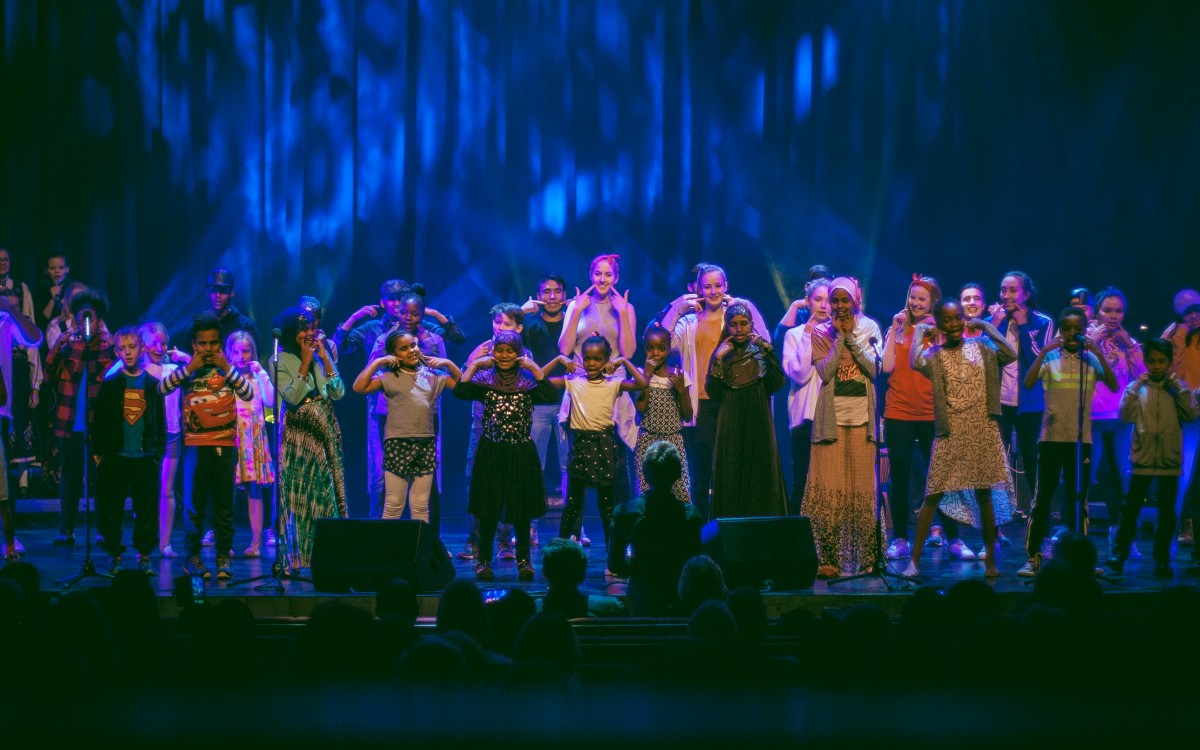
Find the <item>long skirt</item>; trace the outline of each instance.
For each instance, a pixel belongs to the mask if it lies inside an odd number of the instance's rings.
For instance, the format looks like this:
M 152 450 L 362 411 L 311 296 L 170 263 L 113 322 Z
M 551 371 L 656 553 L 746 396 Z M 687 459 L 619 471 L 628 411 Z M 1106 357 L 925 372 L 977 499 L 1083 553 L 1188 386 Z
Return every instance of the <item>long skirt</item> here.
M 878 556 L 877 531 L 882 536 L 882 521 L 876 524 L 875 448 L 868 438 L 868 426 L 838 427 L 838 439 L 833 442 L 813 443 L 803 511 L 811 520 L 820 565 L 837 567 L 844 575 L 874 566 Z
M 342 448 L 340 429 L 330 401 L 318 398 L 286 413 L 280 471 L 281 522 L 287 539 L 288 565 L 292 569 L 309 567 L 316 519 L 328 517 L 347 517 Z

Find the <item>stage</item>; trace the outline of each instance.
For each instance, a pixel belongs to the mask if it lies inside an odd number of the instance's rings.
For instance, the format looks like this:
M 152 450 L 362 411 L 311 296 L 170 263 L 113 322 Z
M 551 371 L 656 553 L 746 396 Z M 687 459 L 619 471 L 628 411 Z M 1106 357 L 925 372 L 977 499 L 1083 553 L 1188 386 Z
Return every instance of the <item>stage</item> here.
M 335 599 L 374 611 L 374 594 L 322 592 L 305 582 L 284 581 L 282 593 L 257 588 L 263 581 L 233 585 L 238 581 L 270 573 L 275 547 L 264 547 L 263 557 L 252 559 L 241 556 L 249 535 L 244 514 L 235 514 L 234 579 L 229 582 L 215 580 L 216 550 L 206 546 L 201 555 L 215 576 L 206 584 L 209 601 L 242 598 L 256 618 L 272 620 L 304 619 L 321 603 Z M 58 504 L 56 499 L 18 499 L 18 538 L 28 551 L 24 560 L 38 566 L 45 591 L 66 593 L 54 581 L 79 572 L 86 557 L 81 513 L 75 546 L 54 546 Z M 805 608 L 818 615 L 829 609 L 846 609 L 866 602 L 880 607 L 896 619 L 916 585 L 889 578 L 891 591 L 877 578 L 865 578 L 833 585 L 818 579 L 810 588 L 764 592 L 769 614 L 774 618 L 794 608 Z M 1013 544 L 1002 551 L 999 579 L 984 579 L 984 562 L 950 560 L 948 547 L 926 549 L 922 559 L 922 584 L 947 589 L 958 581 L 973 578 L 984 580 L 1000 594 L 1005 610 L 1032 588 L 1015 573 L 1025 560 L 1023 549 L 1024 525 L 1013 522 L 1003 528 Z M 1140 607 L 1146 595 L 1177 585 L 1196 585 L 1196 580 L 1183 575 L 1191 548 L 1175 549 L 1173 579 L 1155 578 L 1150 553 L 1151 541 L 1143 531 L 1138 542 L 1145 556 L 1127 563 L 1123 576 L 1102 583 L 1110 605 L 1117 609 Z M 594 542 L 587 550 L 589 561 L 584 587 L 589 593 L 623 596 L 626 582 L 606 575 L 599 516 L 587 515 L 583 525 Z M 183 574 L 184 558 L 163 559 L 156 553 L 153 558 L 159 574 L 151 579 L 159 598 L 161 616 L 172 619 L 180 612 L 174 597 L 174 578 Z M 487 588 L 518 587 L 536 597 L 545 593 L 546 585 L 540 574 L 541 546 L 533 546 L 533 563 L 538 572 L 533 582 L 517 582 L 516 561 L 494 561 L 495 581 L 481 585 Z M 447 550 L 457 554 L 467 539 L 467 519 L 462 516 L 443 516 L 442 538 Z M 551 539 L 559 524 L 557 507 L 539 523 L 540 541 Z M 421 617 L 436 618 L 438 597 L 433 591 L 419 596 Z M 1092 532 L 1101 565 L 1108 556 L 1107 528 L 1102 527 Z M 474 560 L 452 559 L 457 577 L 474 579 Z M 93 543 L 92 553 L 97 571 L 108 571 L 109 557 Z M 67 591 L 107 585 L 107 579 L 89 576 Z M 184 549 L 182 523 L 177 519 L 171 545 L 178 551 Z M 982 545 L 978 531 L 969 529 L 964 541 L 977 552 Z M 889 571 L 900 573 L 907 564 L 907 560 L 891 561 Z M 125 531 L 127 545 L 132 526 L 127 519 Z M 127 555 L 127 564 L 136 564 L 132 549 Z

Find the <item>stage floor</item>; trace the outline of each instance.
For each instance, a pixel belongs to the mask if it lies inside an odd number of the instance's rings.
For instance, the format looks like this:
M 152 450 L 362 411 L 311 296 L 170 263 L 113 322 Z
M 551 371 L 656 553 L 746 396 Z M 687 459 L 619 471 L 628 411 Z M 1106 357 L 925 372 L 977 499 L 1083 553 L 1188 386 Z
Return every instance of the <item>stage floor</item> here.
M 18 506 L 18 537 L 28 551 L 25 560 L 38 566 L 45 591 L 63 591 L 54 581 L 81 571 L 86 557 L 82 523 L 78 529 L 76 546 L 54 546 L 56 513 L 46 512 L 58 502 L 21 500 Z M 897 617 L 914 586 L 893 579 L 891 592 L 878 578 L 867 578 L 831 585 L 819 580 L 807 589 L 768 592 L 768 609 L 773 616 L 800 606 L 818 613 L 827 608 L 847 608 L 866 601 L 880 606 Z M 1015 575 L 1025 558 L 1023 551 L 1024 525 L 1012 522 L 1004 528 L 1013 545 L 1002 551 L 1000 579 L 984 579 L 984 562 L 950 560 L 948 548 L 928 548 L 922 558 L 922 584 L 948 588 L 959 580 L 974 578 L 987 581 L 1005 600 L 1014 600 L 1028 591 L 1026 580 Z M 374 594 L 340 594 L 317 591 L 310 582 L 284 581 L 284 592 L 256 589 L 257 583 L 233 585 L 214 579 L 207 583 L 208 598 L 242 597 L 257 617 L 276 618 L 305 617 L 321 602 L 336 598 L 373 610 Z M 1197 580 L 1183 575 L 1191 548 L 1175 550 L 1173 579 L 1154 578 L 1149 538 L 1138 539 L 1145 556 L 1127 563 L 1124 575 L 1103 585 L 1107 592 L 1139 596 L 1180 584 L 1197 584 Z M 619 596 L 624 593 L 625 582 L 605 575 L 605 558 L 598 516 L 586 516 L 584 526 L 594 542 L 588 550 L 589 563 L 584 588 L 591 592 Z M 235 533 L 234 581 L 271 573 L 275 548 L 264 548 L 264 557 L 248 560 L 240 552 L 249 542 L 244 517 L 238 521 Z M 160 597 L 160 612 L 165 616 L 175 616 L 174 578 L 183 574 L 183 558 L 163 559 L 155 554 L 154 561 L 159 573 L 152 581 Z M 531 583 L 517 582 L 515 561 L 493 562 L 496 580 L 487 587 L 520 587 L 535 596 L 545 593 L 546 585 L 540 574 L 540 547 L 533 547 L 533 559 L 538 574 Z M 451 554 L 459 552 L 469 533 L 465 516 L 442 517 L 442 539 Z M 539 534 L 543 541 L 552 537 L 558 526 L 557 510 L 540 521 Z M 1102 565 L 1109 552 L 1106 528 L 1092 533 Z M 421 596 L 421 616 L 435 616 L 437 603 L 436 594 Z M 473 578 L 474 561 L 453 559 L 457 576 Z M 97 571 L 107 572 L 110 559 L 93 544 L 92 554 Z M 89 576 L 78 583 L 76 589 L 107 585 L 107 579 Z M 983 545 L 977 531 L 969 529 L 964 540 L 976 551 Z M 182 525 L 177 522 L 172 544 L 176 550 L 184 549 Z M 215 549 L 206 546 L 202 557 L 215 574 Z M 899 574 L 908 562 L 893 560 L 888 569 Z M 125 530 L 127 544 L 131 529 L 128 521 Z

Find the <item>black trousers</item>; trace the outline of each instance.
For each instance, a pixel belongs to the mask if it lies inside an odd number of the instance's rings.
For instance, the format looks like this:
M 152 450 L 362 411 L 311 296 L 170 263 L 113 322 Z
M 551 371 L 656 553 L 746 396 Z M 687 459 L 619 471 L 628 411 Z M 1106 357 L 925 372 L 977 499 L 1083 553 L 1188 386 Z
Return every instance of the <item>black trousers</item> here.
M 113 454 L 102 459 L 96 469 L 96 502 L 98 531 L 105 538 L 104 547 L 107 554 L 114 557 L 122 555 L 126 550 L 122 537 L 125 498 L 130 497 L 135 515 L 132 542 L 139 555 L 148 555 L 157 548 L 159 528 L 159 485 L 161 478 L 161 461 L 153 457 L 132 458 Z
M 185 495 L 184 527 L 188 558 L 201 554 L 204 518 L 210 506 L 212 511 L 216 550 L 219 557 L 223 557 L 229 553 L 233 542 L 233 502 L 237 453 L 234 447 L 188 446 L 185 452 L 185 460 L 190 466 L 190 479 L 191 491 Z
M 1153 558 L 1157 564 L 1169 564 L 1171 560 L 1171 551 L 1177 520 L 1175 507 L 1179 489 L 1179 476 L 1169 476 L 1159 475 L 1156 501 L 1158 516 L 1154 539 Z M 1133 474 L 1131 478 L 1129 490 L 1121 508 L 1120 523 L 1112 554 L 1123 562 L 1128 557 L 1131 544 L 1136 538 L 1139 513 L 1146 500 L 1151 481 L 1154 477 L 1150 475 Z
M 811 444 L 812 420 L 805 420 L 798 426 L 791 429 L 792 451 L 793 484 L 789 499 L 787 511 L 789 516 L 796 516 L 801 515 L 804 495 L 811 458 Z
M 1076 527 L 1076 502 L 1086 500 L 1086 488 L 1090 480 L 1090 465 L 1091 445 L 1086 443 L 1082 444 L 1082 476 L 1079 481 L 1079 486 L 1084 488 L 1084 492 L 1076 493 L 1076 481 L 1077 475 L 1075 443 L 1045 441 L 1039 445 L 1038 480 L 1037 489 L 1027 528 L 1026 548 L 1027 556 L 1031 558 L 1038 554 L 1048 529 L 1051 506 L 1061 478 L 1065 491 L 1065 498 L 1062 513 L 1063 525 L 1072 530 Z
M 1030 496 L 1036 493 L 1039 464 L 1039 438 L 1043 416 L 1043 411 L 1019 413 L 1016 406 L 1002 406 L 1000 425 L 1001 439 L 1007 451 L 1011 446 L 1011 436 L 1015 431 L 1018 447 L 1022 457 L 1023 468 Z M 1018 488 L 1014 487 L 1014 493 Z
M 712 479 L 717 419 L 720 405 L 708 399 L 700 399 L 695 426 L 683 429 L 691 476 L 692 496 L 693 505 L 704 521 L 708 521 L 710 514 L 710 494 Z

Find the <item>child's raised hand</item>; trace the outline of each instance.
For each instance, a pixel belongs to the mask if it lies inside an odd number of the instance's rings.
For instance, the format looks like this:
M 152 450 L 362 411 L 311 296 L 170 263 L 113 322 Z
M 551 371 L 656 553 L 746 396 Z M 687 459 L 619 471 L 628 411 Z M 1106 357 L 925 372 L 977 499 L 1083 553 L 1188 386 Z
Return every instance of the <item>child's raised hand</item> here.
M 478 358 L 473 363 L 477 370 L 491 368 L 495 366 L 495 361 L 493 357 L 484 355 Z
M 682 393 L 686 390 L 686 388 L 683 371 L 678 368 L 669 368 L 667 376 L 672 388 Z
M 350 316 L 355 320 L 359 320 L 376 317 L 379 313 L 380 308 L 376 305 L 367 305 L 362 307 Z
M 793 312 L 809 308 L 809 302 L 806 296 L 793 301 L 790 306 L 790 308 Z
M 232 368 L 223 351 L 218 351 L 212 355 L 210 362 L 222 371 L 226 373 L 230 372 Z
M 540 308 L 544 303 L 530 296 L 526 302 L 521 305 L 522 312 L 528 315 L 539 311 Z
M 773 350 L 773 347 L 771 343 L 760 335 L 756 333 L 751 333 L 749 337 L 749 341 L 757 346 L 765 352 L 769 352 Z
M 617 357 L 612 359 L 604 366 L 603 371 L 605 375 L 613 375 L 617 370 L 623 366 L 625 361 L 623 357 Z
M 578 363 L 572 359 L 566 359 L 562 364 L 565 370 L 568 374 L 572 374 L 576 373 L 579 368 Z
M 647 357 L 645 361 L 644 370 L 647 375 L 654 374 L 662 364 L 662 360 L 650 357 Z
M 533 370 L 538 367 L 535 362 L 530 358 L 526 356 L 519 356 L 516 361 L 518 367 L 527 370 Z
M 699 295 L 692 293 L 686 293 L 676 298 L 672 303 L 673 306 L 680 307 L 680 315 L 682 315 L 694 312 L 699 312 L 703 307 L 703 303 Z

